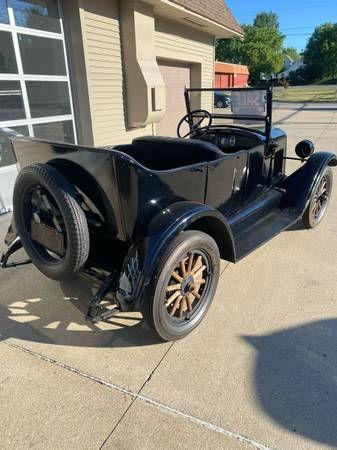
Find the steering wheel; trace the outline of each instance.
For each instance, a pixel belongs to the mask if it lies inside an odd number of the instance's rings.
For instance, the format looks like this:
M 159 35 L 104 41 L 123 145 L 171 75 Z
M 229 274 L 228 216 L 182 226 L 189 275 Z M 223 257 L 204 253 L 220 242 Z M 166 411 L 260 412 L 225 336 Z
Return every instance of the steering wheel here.
M 195 110 L 185 115 L 180 121 L 177 128 L 177 134 L 179 138 L 185 138 L 190 137 L 192 138 L 201 137 L 206 134 L 209 130 L 212 124 L 212 116 L 208 111 L 204 110 Z M 189 132 L 183 136 L 181 133 L 181 129 L 184 123 L 187 123 L 189 127 Z M 208 121 L 203 127 L 202 124 L 206 121 Z

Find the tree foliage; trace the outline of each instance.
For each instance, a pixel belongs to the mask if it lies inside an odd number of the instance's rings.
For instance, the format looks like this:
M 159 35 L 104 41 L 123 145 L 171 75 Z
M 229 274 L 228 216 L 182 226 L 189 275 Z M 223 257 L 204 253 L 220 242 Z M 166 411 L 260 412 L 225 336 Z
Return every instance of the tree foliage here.
M 319 80 L 325 78 L 333 78 L 337 76 L 337 23 L 327 23 L 318 27 L 317 27 L 308 42 L 304 55 L 304 61 L 307 67 L 307 71 L 311 74 L 312 80 Z
M 242 40 L 236 38 L 232 39 L 222 39 L 217 41 L 216 50 L 216 59 L 220 61 L 230 62 L 238 64 L 243 64 L 249 66 L 251 83 L 255 83 L 259 81 L 262 74 L 270 75 L 278 72 L 282 69 L 284 60 L 283 45 L 284 36 L 280 33 L 278 19 L 277 15 L 273 13 L 259 13 L 256 17 L 253 25 L 243 25 L 244 35 L 244 39 Z
M 290 72 L 288 76 L 288 79 L 291 85 L 301 85 L 308 84 L 311 80 L 311 75 L 306 66 L 304 66 L 294 71 Z
M 234 38 L 232 39 L 223 39 L 217 40 L 216 45 L 216 58 L 218 61 L 229 62 L 235 64 L 244 64 L 243 59 L 242 51 L 243 43 L 240 39 Z
M 300 55 L 297 50 L 296 48 L 292 47 L 288 47 L 284 49 L 284 55 L 287 55 L 291 57 L 294 62 L 298 61 L 300 59 Z
M 261 28 L 272 28 L 276 30 L 279 30 L 279 23 L 278 16 L 276 13 L 270 12 L 269 13 L 265 12 L 262 12 L 257 14 L 255 19 L 254 22 L 254 26 Z

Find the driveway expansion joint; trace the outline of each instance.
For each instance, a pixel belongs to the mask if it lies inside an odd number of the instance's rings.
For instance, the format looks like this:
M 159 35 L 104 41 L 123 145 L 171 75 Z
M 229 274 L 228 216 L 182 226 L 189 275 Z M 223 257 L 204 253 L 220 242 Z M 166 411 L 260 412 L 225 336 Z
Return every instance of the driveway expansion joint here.
M 317 145 L 317 144 L 321 138 L 325 133 L 328 130 L 329 126 L 333 123 L 334 113 L 331 117 L 329 122 L 327 122 L 325 127 L 322 131 L 318 138 L 315 141 L 315 145 Z
M 111 431 L 105 439 L 99 448 L 99 450 L 101 450 L 108 441 L 113 435 L 116 430 L 127 414 L 130 410 L 140 394 L 146 385 L 150 380 L 152 376 L 162 362 L 165 358 L 173 346 L 175 342 L 172 342 L 168 349 L 166 350 L 162 356 L 159 361 L 152 370 L 149 375 L 140 388 L 130 404 L 128 406 L 124 412 Z
M 204 428 L 233 439 L 243 444 L 259 450 L 272 450 L 271 448 L 239 433 L 231 431 L 205 420 L 199 418 L 146 396 L 140 394 L 140 392 L 151 377 L 151 375 L 149 376 L 137 393 L 125 388 L 104 380 L 98 377 L 89 374 L 79 369 L 58 361 L 52 358 L 37 352 L 27 347 L 8 341 L 0 341 L 0 344 L 6 345 L 13 348 L 26 353 L 41 360 L 55 365 L 75 374 L 126 395 L 133 399 L 129 406 L 123 414 L 108 437 L 102 444 L 100 448 L 102 448 L 114 431 L 134 402 L 138 400 L 156 408 L 163 412 L 169 413 L 175 416 L 189 421 Z M 174 344 L 173 342 L 151 373 L 155 371 Z
M 227 263 L 226 265 L 220 273 L 219 279 L 221 278 L 224 273 L 231 264 L 232 263 L 228 262 Z

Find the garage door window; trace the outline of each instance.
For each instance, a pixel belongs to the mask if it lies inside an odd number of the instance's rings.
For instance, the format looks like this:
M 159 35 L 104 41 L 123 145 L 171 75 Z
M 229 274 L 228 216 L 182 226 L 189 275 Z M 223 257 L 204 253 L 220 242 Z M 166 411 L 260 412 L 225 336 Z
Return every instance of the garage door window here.
M 30 111 L 33 118 L 46 116 L 66 116 L 71 114 L 70 100 L 68 90 L 67 82 L 32 81 L 26 83 L 27 89 L 27 94 L 30 106 Z
M 8 16 L 6 0 L 0 0 L 0 23 L 3 23 L 8 24 L 9 22 L 9 18 Z
M 21 126 L 16 127 L 12 127 L 11 129 L 0 129 L 0 168 L 10 166 L 16 163 L 15 155 L 11 146 L 8 139 L 8 135 L 12 130 L 22 135 L 27 135 L 29 132 L 27 126 Z
M 12 36 L 10 32 L 0 31 L 0 73 L 10 73 L 14 74 L 18 73 L 17 65 L 16 61 Z
M 63 43 L 61 40 L 45 38 L 46 37 L 31 36 L 23 34 L 19 34 L 18 36 L 21 58 L 22 58 L 23 72 L 26 74 L 47 75 L 67 76 L 63 47 Z M 45 55 L 42 59 L 40 55 Z
M 76 142 L 76 134 L 68 69 L 66 55 L 63 29 L 58 0 L 0 0 L 0 128 L 20 129 L 31 136 L 55 139 L 68 142 Z
M 57 33 L 61 33 L 61 29 L 59 17 L 59 9 L 57 0 L 12 0 L 13 9 L 14 11 L 15 23 L 19 26 Z
M 0 81 L 0 120 L 5 122 L 9 120 L 14 121 L 26 118 L 25 117 L 25 112 L 20 82 L 16 81 Z
M 71 121 L 64 121 L 62 122 L 57 122 L 41 124 L 34 126 L 34 133 L 41 138 L 47 138 L 52 139 L 57 141 L 64 140 L 71 143 L 74 139 L 72 123 Z

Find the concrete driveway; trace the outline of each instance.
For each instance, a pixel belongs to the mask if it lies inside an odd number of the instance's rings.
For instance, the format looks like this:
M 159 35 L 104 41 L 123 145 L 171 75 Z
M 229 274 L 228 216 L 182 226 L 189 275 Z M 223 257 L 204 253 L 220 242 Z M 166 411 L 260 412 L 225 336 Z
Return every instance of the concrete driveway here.
M 108 324 L 91 325 L 83 320 L 86 304 L 96 287 L 82 280 L 60 284 L 47 279 L 30 265 L 0 272 L 0 359 L 1 449 L 43 448 L 130 449 L 187 448 L 238 449 L 242 448 L 317 449 L 337 447 L 337 286 L 337 189 L 335 189 L 327 218 L 318 229 L 308 231 L 295 227 L 252 254 L 236 266 L 223 262 L 220 283 L 213 305 L 203 323 L 193 334 L 176 343 L 158 344 L 137 315 L 128 313 Z M 337 151 L 337 106 L 291 105 L 277 108 L 274 120 L 289 133 L 289 150 L 302 138 L 311 138 L 320 149 Z M 3 236 L 8 220 L 8 216 L 0 216 L 0 226 Z

